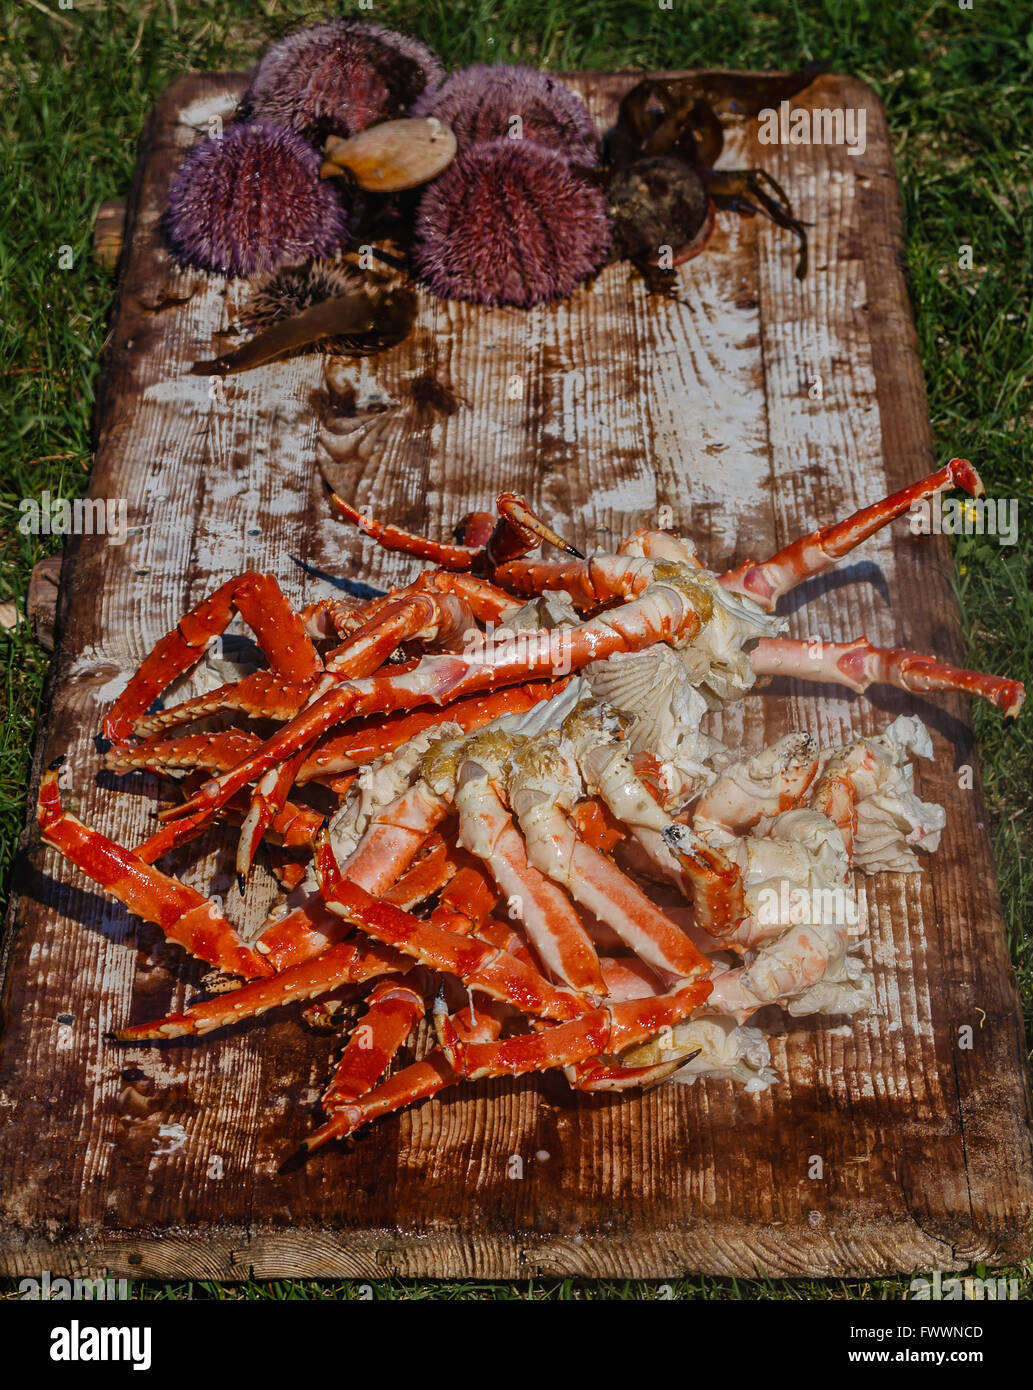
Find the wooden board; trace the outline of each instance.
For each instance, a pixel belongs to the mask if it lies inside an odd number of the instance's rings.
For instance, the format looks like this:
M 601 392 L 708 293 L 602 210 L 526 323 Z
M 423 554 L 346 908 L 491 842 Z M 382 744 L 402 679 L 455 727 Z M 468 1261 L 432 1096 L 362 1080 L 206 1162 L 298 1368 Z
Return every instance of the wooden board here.
M 864 883 L 878 1008 L 857 1020 L 786 1020 L 771 1041 L 780 1084 L 754 1095 L 725 1082 L 667 1086 L 640 1097 L 587 1097 L 540 1079 L 465 1087 L 386 1122 L 285 1177 L 276 1168 L 310 1127 L 333 1044 L 291 1016 L 266 1017 L 232 1035 L 128 1051 L 103 1040 L 108 1029 L 182 1004 L 200 975 L 32 837 L 7 936 L 0 1108 L 0 1268 L 9 1273 L 110 1271 L 137 1277 L 672 1275 L 680 1273 L 858 1275 L 1000 1263 L 1030 1253 L 1033 1180 L 1024 1044 L 979 790 L 959 788 L 959 769 L 975 763 L 966 703 L 778 684 L 724 713 L 722 736 L 757 748 L 795 723 L 828 743 L 883 729 L 900 710 L 917 710 L 933 730 L 937 758 L 918 772 L 920 794 L 949 808 L 943 846 L 920 877 L 879 876 Z M 811 275 L 797 283 L 793 240 L 768 224 L 723 214 L 709 251 L 681 271 L 681 303 L 650 297 L 627 265 L 610 268 L 566 303 L 529 312 L 423 301 L 417 330 L 405 344 L 354 369 L 364 421 L 344 474 L 351 498 L 383 517 L 441 537 L 503 487 L 523 492 L 577 544 L 596 548 L 640 525 L 668 525 L 692 535 L 715 568 L 769 553 L 790 538 L 933 470 L 921 371 L 901 270 L 900 212 L 883 114 L 871 90 L 850 78 L 822 77 L 800 103 L 867 109 L 867 148 L 758 146 L 747 128 L 731 135 L 727 165 L 766 164 L 812 226 Z M 413 572 L 329 516 L 316 466 L 321 360 L 307 357 L 228 380 L 220 393 L 187 372 L 239 307 L 241 288 L 173 268 L 157 234 L 169 178 L 213 114 L 229 115 L 243 79 L 233 74 L 184 76 L 163 94 L 146 133 L 133 199 L 122 290 L 106 363 L 92 495 L 126 499 L 133 533 L 122 547 L 86 536 L 67 560 L 62 637 L 38 761 L 70 755 L 73 808 L 127 845 L 146 837 L 157 782 L 100 775 L 93 741 L 103 710 L 155 641 L 214 584 L 247 567 L 273 570 L 297 604 L 330 592 L 290 560 L 386 585 Z M 857 636 L 961 657 L 944 540 L 913 537 L 902 522 L 872 541 L 841 573 L 811 583 L 789 610 L 796 635 Z M 430 367 L 467 401 L 463 409 L 428 428 L 414 418 L 405 383 Z M 575 78 L 603 127 L 632 75 Z M 180 867 L 195 884 L 211 884 L 211 862 L 194 856 Z

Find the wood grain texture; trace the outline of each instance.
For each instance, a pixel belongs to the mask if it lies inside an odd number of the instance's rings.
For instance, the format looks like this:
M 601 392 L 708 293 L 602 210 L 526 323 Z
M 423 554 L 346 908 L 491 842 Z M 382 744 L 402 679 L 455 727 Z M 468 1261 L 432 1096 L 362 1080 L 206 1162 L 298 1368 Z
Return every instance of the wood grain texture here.
M 351 1147 L 330 1148 L 289 1176 L 276 1170 L 310 1126 L 334 1045 L 287 1011 L 213 1038 L 128 1050 L 104 1041 L 110 1028 L 156 1015 L 190 997 L 200 972 L 30 837 L 6 937 L 0 1094 L 0 1270 L 152 1277 L 672 1275 L 861 1275 L 993 1264 L 1027 1255 L 1033 1243 L 1033 1163 L 1024 1045 L 979 791 L 958 789 L 957 768 L 975 762 L 965 702 L 876 691 L 869 698 L 779 681 L 722 714 L 720 736 L 757 748 L 795 723 L 829 742 L 880 730 L 906 708 L 932 727 L 937 759 L 919 770 L 919 793 L 948 807 L 948 831 L 922 875 L 864 880 L 878 1008 L 867 1018 L 776 1021 L 772 1043 L 780 1084 L 755 1096 L 724 1082 L 666 1086 L 640 1097 L 572 1096 L 555 1077 L 468 1086 L 378 1124 Z M 131 202 L 122 288 L 105 368 L 92 496 L 127 499 L 132 533 L 123 547 L 85 536 L 67 547 L 58 650 L 37 763 L 70 754 L 72 809 L 127 845 L 148 834 L 157 780 L 100 776 L 92 740 L 104 709 L 155 641 L 206 591 L 242 568 L 272 569 L 295 603 L 326 595 L 326 586 L 290 561 L 387 585 L 413 571 L 328 515 L 315 461 L 321 456 L 352 500 L 385 518 L 441 537 L 503 488 L 521 491 L 577 545 L 599 548 L 638 525 L 668 525 L 692 535 L 715 567 L 757 556 L 934 468 L 921 369 L 902 276 L 900 212 L 883 113 L 870 90 L 852 79 L 824 76 L 798 100 L 814 106 L 866 106 L 868 141 L 863 157 L 839 147 L 759 147 L 746 127 L 731 133 L 725 164 L 768 166 L 812 225 L 811 275 L 797 283 L 793 240 L 767 224 L 722 214 L 709 250 L 682 270 L 678 301 L 650 298 L 627 265 L 612 266 L 566 303 L 527 312 L 423 300 L 414 335 L 381 357 L 342 365 L 357 391 L 357 427 L 343 438 L 318 434 L 324 361 L 305 357 L 226 380 L 218 391 L 186 372 L 237 314 L 242 287 L 175 268 L 160 243 L 158 224 L 170 178 L 212 114 L 233 110 L 240 74 L 182 77 L 164 93 L 148 126 Z M 894 526 L 841 571 L 812 582 L 788 609 L 795 634 L 905 643 L 955 661 L 961 655 L 945 542 Z M 454 388 L 464 407 L 430 423 L 416 412 L 407 383 L 427 369 Z M 573 78 L 603 126 L 634 75 Z M 184 878 L 221 892 L 214 838 L 179 861 Z M 807 1177 L 813 1154 L 823 1158 L 823 1179 Z M 522 1179 L 506 1176 L 512 1155 L 523 1159 Z M 973 1048 L 959 1046 L 961 1025 L 974 1028 Z

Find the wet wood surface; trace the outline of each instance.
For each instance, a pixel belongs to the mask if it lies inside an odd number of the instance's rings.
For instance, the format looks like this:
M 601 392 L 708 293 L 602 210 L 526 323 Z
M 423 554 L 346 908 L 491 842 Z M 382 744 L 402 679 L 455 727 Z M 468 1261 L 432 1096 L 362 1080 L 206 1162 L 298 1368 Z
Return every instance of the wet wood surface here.
M 5 939 L 0 1106 L 0 1269 L 8 1273 L 116 1273 L 132 1277 L 485 1276 L 851 1275 L 992 1265 L 1030 1253 L 1033 1188 L 1025 1045 L 1005 941 L 966 702 L 876 690 L 868 698 L 781 681 L 725 712 L 715 733 L 754 749 L 795 725 L 829 743 L 881 730 L 901 711 L 918 712 L 933 731 L 936 759 L 918 769 L 918 792 L 949 812 L 942 847 L 918 876 L 881 875 L 862 882 L 878 1007 L 862 1018 L 784 1020 L 771 1038 L 778 1085 L 757 1095 L 714 1080 L 615 1098 L 571 1095 L 557 1078 L 468 1085 L 377 1125 L 286 1176 L 276 1170 L 312 1125 L 335 1043 L 287 1011 L 210 1038 L 126 1050 L 104 1039 L 108 1030 L 183 1005 L 202 973 L 30 835 Z M 416 330 L 404 344 L 374 359 L 340 364 L 357 392 L 353 430 L 319 437 L 325 359 L 305 356 L 211 385 L 188 368 L 211 355 L 241 305 L 242 287 L 174 267 L 158 236 L 165 194 L 186 149 L 235 106 L 241 74 L 183 76 L 163 94 L 147 130 L 130 204 L 119 301 L 106 356 L 91 495 L 127 502 L 128 538 L 82 537 L 67 545 L 56 654 L 36 766 L 68 754 L 68 805 L 123 844 L 149 835 L 158 780 L 102 774 L 93 741 L 105 708 L 157 639 L 212 587 L 247 567 L 272 571 L 298 605 L 333 592 L 312 569 L 386 585 L 412 576 L 405 558 L 381 552 L 328 514 L 317 458 L 361 507 L 425 533 L 446 538 L 463 515 L 515 489 L 583 549 L 606 546 L 639 525 L 664 525 L 693 536 L 715 569 L 754 557 L 934 469 L 921 369 L 900 265 L 901 217 L 884 116 L 871 90 L 850 78 L 820 77 L 796 104 L 867 109 L 867 147 L 757 145 L 751 126 L 732 131 L 724 164 L 769 168 L 811 227 L 811 274 L 797 282 L 793 239 L 767 223 L 722 213 L 709 250 L 680 271 L 678 300 L 651 297 L 626 264 L 609 268 L 567 302 L 529 312 L 423 300 Z M 836 574 L 811 582 L 787 609 L 793 634 L 909 645 L 957 661 L 961 654 L 946 542 L 896 524 Z M 410 395 L 412 378 L 430 370 L 463 400 L 455 415 L 425 417 Z M 634 76 L 575 78 L 602 127 Z M 207 891 L 213 887 L 215 835 L 177 862 L 177 872 Z

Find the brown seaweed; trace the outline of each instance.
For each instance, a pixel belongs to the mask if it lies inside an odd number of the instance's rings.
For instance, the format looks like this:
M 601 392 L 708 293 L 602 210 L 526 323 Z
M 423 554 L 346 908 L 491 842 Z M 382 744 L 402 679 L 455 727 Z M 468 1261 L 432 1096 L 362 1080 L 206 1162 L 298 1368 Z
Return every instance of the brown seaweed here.
M 334 347 L 343 354 L 369 355 L 401 342 L 410 330 L 416 314 L 416 297 L 411 291 L 400 289 L 373 298 L 364 292 L 339 296 L 318 303 L 272 325 L 238 348 L 209 361 L 199 361 L 190 369 L 193 375 L 222 376 L 235 374 L 266 364 L 294 351 L 312 346 L 326 339 L 342 340 Z

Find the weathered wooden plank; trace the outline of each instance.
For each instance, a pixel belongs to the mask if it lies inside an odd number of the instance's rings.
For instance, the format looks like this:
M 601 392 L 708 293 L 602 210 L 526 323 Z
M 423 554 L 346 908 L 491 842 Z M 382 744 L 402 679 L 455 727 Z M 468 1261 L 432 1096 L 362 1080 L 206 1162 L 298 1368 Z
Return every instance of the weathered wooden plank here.
M 231 1278 L 315 1275 L 674 1275 L 684 1271 L 818 1275 L 957 1268 L 1029 1253 L 1033 1176 L 1021 1025 L 1007 960 L 980 792 L 958 789 L 955 765 L 974 761 L 963 702 L 919 703 L 778 684 L 721 715 L 722 737 L 754 747 L 797 724 L 829 741 L 883 728 L 901 708 L 917 708 L 935 732 L 936 763 L 920 771 L 920 793 L 949 807 L 948 834 L 921 878 L 878 877 L 864 886 L 879 1009 L 869 1019 L 772 1021 L 777 1088 L 754 1096 L 723 1082 L 660 1088 L 641 1097 L 572 1096 L 552 1079 L 470 1086 L 381 1123 L 352 1147 L 326 1151 L 294 1174 L 276 1170 L 309 1125 L 333 1045 L 287 1014 L 214 1039 L 125 1051 L 103 1040 L 106 1030 L 187 998 L 199 972 L 35 844 L 7 931 L 0 1092 L 0 1269 Z M 797 283 L 792 239 L 766 225 L 723 215 L 708 252 L 682 270 L 678 302 L 651 298 L 625 265 L 608 269 L 565 304 L 527 312 L 422 301 L 416 329 L 404 345 L 345 369 L 356 387 L 362 425 L 334 463 L 351 498 L 383 517 L 441 536 L 503 488 L 523 491 L 578 545 L 600 546 L 640 525 L 672 525 L 692 535 L 713 564 L 741 562 L 929 470 L 932 460 L 920 366 L 899 262 L 900 216 L 884 119 L 872 92 L 850 78 L 824 77 L 800 99 L 815 106 L 866 106 L 869 147 L 861 158 L 836 147 L 759 147 L 745 128 L 730 134 L 726 165 L 764 164 L 781 179 L 812 226 L 812 275 Z M 147 835 L 155 780 L 100 778 L 92 742 L 103 709 L 155 640 L 212 586 L 246 566 L 273 569 L 295 603 L 328 592 L 288 558 L 386 585 L 414 572 L 328 516 L 316 467 L 323 361 L 305 357 L 226 380 L 217 392 L 187 371 L 239 312 L 242 289 L 174 268 L 156 235 L 166 189 L 184 151 L 214 116 L 232 111 L 242 79 L 218 74 L 183 77 L 162 96 L 146 135 L 127 228 L 128 258 L 104 381 L 93 495 L 126 498 L 134 533 L 122 548 L 85 536 L 68 548 L 61 642 L 40 758 L 71 753 L 73 807 L 127 844 Z M 806 586 L 807 608 L 790 608 L 794 632 L 908 644 L 958 657 L 957 619 L 944 574 L 945 543 L 896 527 L 867 545 L 857 565 Z M 449 417 L 419 417 L 408 383 L 430 369 L 465 402 Z M 574 78 L 603 126 L 633 76 Z M 226 891 L 214 837 L 180 866 L 193 883 Z M 975 1025 L 975 1047 L 959 1047 L 960 1025 Z

